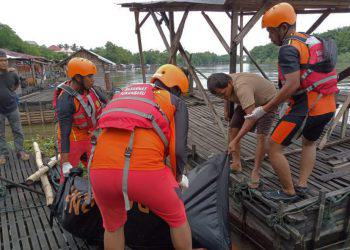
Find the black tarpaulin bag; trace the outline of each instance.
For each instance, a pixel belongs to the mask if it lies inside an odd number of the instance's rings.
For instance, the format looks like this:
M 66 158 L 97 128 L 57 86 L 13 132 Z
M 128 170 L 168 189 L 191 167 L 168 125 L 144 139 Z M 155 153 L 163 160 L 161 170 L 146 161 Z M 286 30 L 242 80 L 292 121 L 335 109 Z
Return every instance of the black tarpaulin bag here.
M 65 182 L 60 187 L 56 195 L 52 206 L 51 207 L 51 225 L 53 216 L 55 216 L 63 228 L 75 236 L 86 240 L 91 243 L 98 243 L 103 241 L 103 234 L 104 232 L 102 218 L 99 210 L 93 198 L 89 204 L 88 199 L 88 180 L 82 177 L 82 169 L 78 168 L 73 168 L 70 172 L 69 176 L 65 178 Z
M 183 194 L 183 199 L 185 204 L 187 216 L 191 227 L 193 243 L 193 247 L 203 247 L 208 249 L 225 250 L 230 248 L 230 236 L 228 215 L 229 207 L 228 199 L 229 177 L 229 161 L 226 154 L 221 154 L 214 157 L 192 170 L 188 175 L 189 181 L 189 189 L 185 190 Z M 124 229 L 125 233 L 126 244 L 134 250 L 143 249 L 162 250 L 173 249 L 170 236 L 169 226 L 160 218 L 151 212 L 140 204 L 134 202 L 131 209 L 128 213 L 128 218 Z
M 231 245 L 229 222 L 229 177 L 230 171 L 228 155 L 223 153 L 215 156 L 191 171 L 188 176 L 189 182 L 189 189 L 185 190 L 183 194 L 187 216 L 192 231 L 193 247 L 201 247 L 206 248 L 209 250 L 223 250 L 230 249 Z
M 127 221 L 124 227 L 126 245 L 134 250 L 140 250 L 144 249 L 151 250 L 169 250 L 173 249 L 172 243 L 170 235 L 170 230 L 168 224 L 159 217 L 153 213 L 146 207 L 139 203 L 133 202 L 130 204 L 131 208 L 127 214 Z

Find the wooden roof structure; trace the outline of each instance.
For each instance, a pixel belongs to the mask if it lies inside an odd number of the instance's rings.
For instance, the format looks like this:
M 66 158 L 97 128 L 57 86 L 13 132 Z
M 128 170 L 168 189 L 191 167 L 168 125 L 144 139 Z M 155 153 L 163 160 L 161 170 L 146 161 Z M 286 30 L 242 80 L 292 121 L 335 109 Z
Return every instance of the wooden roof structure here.
M 267 1 L 264 0 L 166 0 L 162 1 L 156 1 L 123 3 L 121 7 L 127 7 L 134 11 L 148 11 L 150 7 L 155 11 L 185 11 L 188 7 L 192 11 L 224 11 L 231 10 L 232 4 L 236 5 L 238 9 L 249 15 L 259 10 L 262 5 Z M 349 12 L 350 10 L 350 2 L 347 0 L 339 0 L 335 1 L 329 0 L 287 0 L 285 2 L 291 3 L 295 9 L 297 13 L 321 13 L 325 10 L 330 8 L 334 13 Z M 273 5 L 283 1 L 278 0 L 271 0 L 268 4 Z
M 142 73 L 144 82 L 146 82 L 143 51 L 142 47 L 141 28 L 148 18 L 152 18 L 159 33 L 169 54 L 168 63 L 176 64 L 176 53 L 180 53 L 191 76 L 197 87 L 200 91 L 204 100 L 213 116 L 223 135 L 227 140 L 227 133 L 220 118 L 217 114 L 213 105 L 210 101 L 196 73 L 202 74 L 191 63 L 190 58 L 181 44 L 181 38 L 187 18 L 190 12 L 195 11 L 200 11 L 203 17 L 229 55 L 230 57 L 230 73 L 236 72 L 237 54 L 239 50 L 240 60 L 240 70 L 243 71 L 243 51 L 249 57 L 251 61 L 258 69 L 267 80 L 267 76 L 245 47 L 243 42 L 244 38 L 267 10 L 272 6 L 283 1 L 275 0 L 164 0 L 162 1 L 150 1 L 122 3 L 121 6 L 129 9 L 135 14 L 135 31 L 137 35 Z M 306 30 L 306 33 L 310 34 L 332 13 L 350 13 L 350 0 L 339 0 L 335 1 L 327 0 L 284 0 L 291 3 L 299 14 L 309 14 L 320 13 L 320 16 L 311 27 Z M 230 41 L 226 41 L 215 24 L 206 12 L 222 12 L 229 17 L 228 21 L 231 23 L 230 31 Z M 175 31 L 174 12 L 177 11 L 183 12 L 182 18 L 176 30 Z M 244 26 L 243 17 L 246 15 L 252 15 L 250 19 Z M 163 29 L 162 24 L 169 33 L 169 42 Z M 140 13 L 145 13 L 143 18 L 140 22 Z M 230 105 L 226 104 L 229 110 Z

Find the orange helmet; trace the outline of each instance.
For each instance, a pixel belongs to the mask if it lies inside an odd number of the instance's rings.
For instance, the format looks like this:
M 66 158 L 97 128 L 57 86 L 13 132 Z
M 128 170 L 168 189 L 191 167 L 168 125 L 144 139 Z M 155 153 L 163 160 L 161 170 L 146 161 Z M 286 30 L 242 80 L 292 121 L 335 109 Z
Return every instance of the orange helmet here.
M 78 74 L 82 76 L 86 76 L 92 74 L 94 74 L 93 75 L 97 73 L 97 71 L 96 67 L 94 63 L 87 59 L 78 57 L 74 57 L 68 62 L 67 67 L 67 74 L 69 78 L 73 78 L 74 76 Z
M 181 91 L 183 94 L 187 92 L 189 87 L 189 83 L 188 79 L 183 71 L 178 67 L 174 65 L 170 64 L 165 64 L 158 68 L 157 70 L 152 77 L 150 81 L 153 83 L 158 79 L 159 80 L 165 85 L 170 88 L 177 86 Z
M 290 25 L 294 25 L 296 22 L 296 14 L 294 8 L 288 3 L 283 2 L 276 5 L 271 8 L 263 15 L 262 22 L 262 28 L 274 27 L 278 27 L 283 23 L 287 23 Z

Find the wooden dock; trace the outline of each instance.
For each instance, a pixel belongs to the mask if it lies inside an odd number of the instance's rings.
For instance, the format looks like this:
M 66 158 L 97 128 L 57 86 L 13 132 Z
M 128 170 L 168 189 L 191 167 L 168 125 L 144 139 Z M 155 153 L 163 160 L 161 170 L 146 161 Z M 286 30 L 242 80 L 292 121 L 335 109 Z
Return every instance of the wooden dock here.
M 339 244 L 326 249 L 336 249 L 350 245 L 349 239 L 350 227 L 349 215 L 350 211 L 350 165 L 349 161 L 350 153 L 350 131 L 347 127 L 346 138 L 340 138 L 341 131 L 340 124 L 330 139 L 326 148 L 317 152 L 316 166 L 309 180 L 309 186 L 310 190 L 306 199 L 293 204 L 277 204 L 262 197 L 261 191 L 276 189 L 280 188 L 279 181 L 266 158 L 263 162 L 263 168 L 261 172 L 263 187 L 258 190 L 251 190 L 247 188 L 247 181 L 254 166 L 254 159 L 256 143 L 255 134 L 250 133 L 241 141 L 243 172 L 239 174 L 231 174 L 230 207 L 231 225 L 255 241 L 260 248 L 267 249 L 315 249 L 331 244 Z M 186 100 L 189 110 L 190 122 L 188 145 L 192 153 L 191 159 L 193 164 L 199 163 L 218 153 L 227 150 L 227 144 L 207 107 L 203 101 L 197 98 L 190 98 Z M 293 180 L 296 181 L 299 174 L 300 144 L 293 144 L 285 150 L 291 165 Z M 223 102 L 214 97 L 209 95 L 219 116 L 223 118 Z
M 350 127 L 343 132 L 339 123 L 330 139 L 326 148 L 317 152 L 316 166 L 310 178 L 309 186 L 310 190 L 306 199 L 293 204 L 278 204 L 262 198 L 261 191 L 276 189 L 280 187 L 279 181 L 266 158 L 263 162 L 262 177 L 264 185 L 260 190 L 249 190 L 246 183 L 252 170 L 256 144 L 255 134 L 249 133 L 241 142 L 243 170 L 242 174 L 231 174 L 230 207 L 231 224 L 234 228 L 254 240 L 261 249 L 316 249 L 328 245 L 332 247 L 323 249 L 336 249 L 340 247 L 349 246 L 348 238 L 350 231 L 350 165 L 349 161 L 350 153 Z M 48 245 L 50 249 L 70 248 L 79 248 L 85 243 L 64 232 L 56 223 L 52 229 L 48 225 L 49 210 L 44 206 L 43 199 L 36 194 L 16 188 L 11 188 L 5 199 L 0 200 L 1 208 L 1 250 L 16 247 L 28 249 L 44 248 Z M 194 166 L 227 149 L 227 144 L 209 109 L 198 95 L 185 98 L 189 112 L 189 125 L 188 146 L 190 153 L 190 164 Z M 0 168 L 0 175 L 19 183 L 36 169 L 33 159 L 29 162 L 21 162 L 11 154 L 9 163 L 4 167 Z M 293 179 L 297 179 L 299 171 L 300 143 L 289 146 L 285 151 L 290 162 Z M 33 106 L 42 101 L 43 97 L 53 98 L 47 92 L 34 95 L 21 101 Z M 219 117 L 223 117 L 223 101 L 209 94 L 210 99 Z M 339 101 L 343 101 L 345 96 L 340 96 Z M 37 184 L 36 189 L 41 190 L 41 186 Z M 228 123 L 224 121 L 225 129 Z M 18 225 L 25 225 L 24 229 Z M 52 103 L 50 99 L 45 101 Z
M 46 206 L 45 197 L 24 189 L 13 187 L 8 187 L 4 197 L 0 197 L 0 250 L 6 250 L 13 249 L 17 250 L 21 249 L 25 250 L 50 249 L 91 249 L 85 242 L 78 238 L 73 237 L 70 233 L 65 232 L 55 220 L 52 229 L 49 224 L 50 214 L 49 208 Z M 30 161 L 24 162 L 18 159 L 12 151 L 9 156 L 8 161 L 5 166 L 0 166 L 0 171 L 1 177 L 8 179 L 17 183 L 22 183 L 31 174 L 37 170 L 34 157 L 31 156 Z M 32 186 L 35 190 L 42 191 L 41 184 L 39 183 Z M 7 183 L 0 181 L 0 185 L 5 186 Z

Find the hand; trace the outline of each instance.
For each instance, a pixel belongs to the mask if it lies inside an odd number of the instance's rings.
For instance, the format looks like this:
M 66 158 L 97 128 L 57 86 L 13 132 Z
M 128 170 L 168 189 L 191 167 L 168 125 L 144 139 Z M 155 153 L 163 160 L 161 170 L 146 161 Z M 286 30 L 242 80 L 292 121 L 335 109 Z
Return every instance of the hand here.
M 228 153 L 231 154 L 236 151 L 238 142 L 234 140 L 232 140 L 229 145 L 228 148 Z
M 180 183 L 179 182 L 180 187 L 184 188 L 188 188 L 189 186 L 189 182 L 188 178 L 184 175 L 182 175 L 182 179 Z
M 73 166 L 69 163 L 71 162 L 64 162 L 62 165 L 62 170 L 63 174 L 65 177 L 69 175 L 70 171 L 71 168 L 72 170 Z
M 259 106 L 254 109 L 252 113 L 245 116 L 243 117 L 246 119 L 252 119 L 257 120 L 259 119 L 267 113 L 263 108 L 263 106 Z

